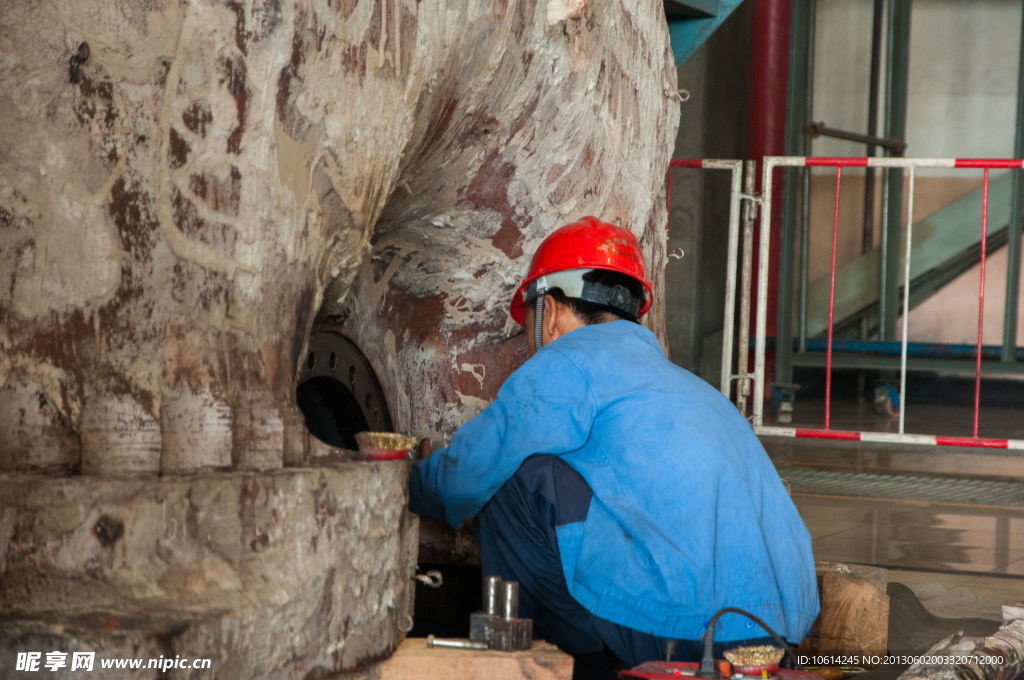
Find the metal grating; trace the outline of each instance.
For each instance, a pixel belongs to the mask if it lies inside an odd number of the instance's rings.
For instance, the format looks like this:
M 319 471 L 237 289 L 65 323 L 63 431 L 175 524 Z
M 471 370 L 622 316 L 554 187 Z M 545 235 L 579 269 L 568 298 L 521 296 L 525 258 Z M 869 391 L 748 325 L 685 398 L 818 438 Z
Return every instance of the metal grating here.
M 1024 507 L 1024 483 L 985 480 L 857 473 L 816 470 L 800 468 L 779 468 L 779 474 L 789 482 L 793 493 L 846 496 L 901 500 L 911 500 L 1001 506 Z

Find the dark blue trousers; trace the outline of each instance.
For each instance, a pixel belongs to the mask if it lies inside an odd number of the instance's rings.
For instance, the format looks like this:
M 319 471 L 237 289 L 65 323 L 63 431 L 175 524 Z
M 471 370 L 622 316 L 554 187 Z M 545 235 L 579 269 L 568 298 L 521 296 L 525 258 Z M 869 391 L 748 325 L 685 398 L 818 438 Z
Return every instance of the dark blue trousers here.
M 520 582 L 519 616 L 532 619 L 535 637 L 546 640 L 576 658 L 604 652 L 605 645 L 630 667 L 662 658 L 663 639 L 616 624 L 592 615 L 570 595 L 563 572 L 555 529 L 560 526 L 585 520 L 593 493 L 582 476 L 560 458 L 553 455 L 536 455 L 527 459 L 512 478 L 502 486 L 481 512 L 478 531 L 482 550 L 482 573 Z M 699 661 L 703 651 L 698 640 L 679 640 L 675 660 Z M 761 644 L 762 639 L 728 644 Z

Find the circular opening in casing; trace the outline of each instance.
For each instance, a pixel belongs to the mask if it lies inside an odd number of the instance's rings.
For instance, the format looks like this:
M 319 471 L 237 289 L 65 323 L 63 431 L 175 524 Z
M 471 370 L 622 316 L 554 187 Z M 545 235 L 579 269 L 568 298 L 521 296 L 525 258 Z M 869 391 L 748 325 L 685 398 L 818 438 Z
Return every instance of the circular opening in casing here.
M 354 450 L 358 448 L 354 435 L 358 432 L 366 431 L 370 429 L 358 401 L 344 385 L 335 379 L 325 376 L 318 376 L 310 379 L 299 385 L 297 392 L 298 405 L 305 417 L 305 422 L 310 433 L 328 445 Z
M 299 408 L 303 412 L 306 426 L 312 435 L 329 445 L 354 450 L 358 448 L 354 435 L 363 431 L 392 431 L 392 422 L 382 388 L 368 360 L 351 340 L 335 332 L 324 331 L 315 333 L 310 337 L 308 358 L 300 375 L 296 396 Z M 348 366 L 347 381 L 339 380 L 335 371 L 339 363 L 343 366 Z

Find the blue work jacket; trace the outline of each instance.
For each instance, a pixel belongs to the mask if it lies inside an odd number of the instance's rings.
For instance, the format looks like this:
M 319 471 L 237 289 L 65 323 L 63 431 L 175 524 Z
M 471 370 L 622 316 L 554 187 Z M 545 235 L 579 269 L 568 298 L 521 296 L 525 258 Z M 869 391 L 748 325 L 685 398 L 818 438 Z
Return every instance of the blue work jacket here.
M 755 614 L 789 640 L 798 642 L 806 636 L 819 609 L 810 535 L 750 424 L 726 398 L 704 381 L 667 360 L 654 334 L 637 324 L 617 321 L 578 328 L 543 347 L 506 380 L 494 402 L 454 434 L 450 445 L 414 467 L 410 477 L 410 508 L 421 515 L 443 517 L 454 528 L 479 511 L 530 455 L 554 453 L 579 472 L 594 492 L 586 520 L 557 528 L 558 546 L 569 593 L 598 618 L 662 637 L 699 640 L 713 614 L 723 607 L 738 607 Z M 744 617 L 729 613 L 720 619 L 716 642 L 763 637 L 763 631 Z

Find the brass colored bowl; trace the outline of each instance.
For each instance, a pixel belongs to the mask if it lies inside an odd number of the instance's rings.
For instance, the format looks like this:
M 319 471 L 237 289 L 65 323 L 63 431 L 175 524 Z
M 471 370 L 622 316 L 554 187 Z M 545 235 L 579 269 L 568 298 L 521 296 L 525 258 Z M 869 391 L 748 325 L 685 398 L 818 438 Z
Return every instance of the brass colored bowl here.
M 354 435 L 362 454 L 370 458 L 405 458 L 404 453 L 415 446 L 417 442 L 417 437 L 395 433 L 372 432 L 361 432 Z M 388 455 L 401 453 L 404 455 Z
M 769 645 L 761 645 L 763 646 L 741 647 L 724 652 L 725 658 L 735 666 L 747 667 L 758 666 L 765 666 L 778 663 L 783 658 L 785 651 L 777 647 Z
M 407 450 L 416 445 L 417 438 L 412 436 L 396 433 L 374 432 L 361 432 L 354 435 L 358 444 L 369 448 L 395 450 Z

